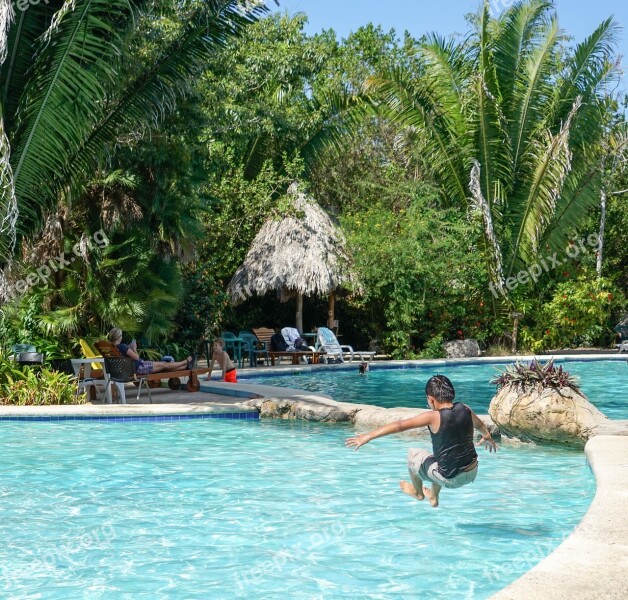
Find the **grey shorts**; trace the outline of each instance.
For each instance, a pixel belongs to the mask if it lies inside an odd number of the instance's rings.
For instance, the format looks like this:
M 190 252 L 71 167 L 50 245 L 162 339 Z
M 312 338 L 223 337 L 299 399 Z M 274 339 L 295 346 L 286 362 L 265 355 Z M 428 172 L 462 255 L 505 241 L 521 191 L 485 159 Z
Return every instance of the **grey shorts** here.
M 408 453 L 408 470 L 413 473 L 423 480 L 427 480 L 446 488 L 457 488 L 473 482 L 477 476 L 478 468 L 477 464 L 472 470 L 462 472 L 452 478 L 448 479 L 442 476 L 438 469 L 438 464 L 434 455 L 425 449 L 411 448 Z

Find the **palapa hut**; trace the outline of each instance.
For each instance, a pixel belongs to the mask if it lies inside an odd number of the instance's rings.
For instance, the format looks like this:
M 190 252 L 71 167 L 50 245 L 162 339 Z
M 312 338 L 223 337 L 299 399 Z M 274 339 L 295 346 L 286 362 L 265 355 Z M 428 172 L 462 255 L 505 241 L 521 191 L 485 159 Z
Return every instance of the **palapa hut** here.
M 277 292 L 282 302 L 296 295 L 296 329 L 303 332 L 303 318 L 302 311 L 304 295 L 329 295 L 328 324 L 334 320 L 334 291 L 348 284 L 352 279 L 344 235 L 326 212 L 312 200 L 299 191 L 297 183 L 292 183 L 288 190 L 288 195 L 292 200 L 293 211 L 279 220 L 275 218 L 268 219 L 257 234 L 243 263 L 237 270 L 227 288 L 235 306 L 255 294 L 264 295 L 271 291 Z

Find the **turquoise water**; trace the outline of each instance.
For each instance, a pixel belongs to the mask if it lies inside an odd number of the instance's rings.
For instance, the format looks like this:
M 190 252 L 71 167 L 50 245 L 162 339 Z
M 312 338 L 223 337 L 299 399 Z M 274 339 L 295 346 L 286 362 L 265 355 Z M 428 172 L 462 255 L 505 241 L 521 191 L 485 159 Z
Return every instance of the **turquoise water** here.
M 240 378 L 243 382 L 296 388 L 327 393 L 338 401 L 370 404 L 389 408 L 402 406 L 426 408 L 424 391 L 426 382 L 432 374 L 441 373 L 447 375 L 453 382 L 458 400 L 469 405 L 478 413 L 486 414 L 491 399 L 495 393 L 496 387 L 488 383 L 503 365 L 460 365 L 445 367 L 425 367 L 398 369 L 384 369 L 375 364 L 365 376 L 359 376 L 357 364 L 350 370 L 323 370 L 307 373 L 272 377 Z M 569 372 L 579 376 L 582 389 L 589 400 L 611 419 L 628 419 L 628 366 L 626 361 L 608 361 L 602 361 L 562 363 Z
M 395 436 L 380 439 L 355 452 L 343 447 L 344 438 L 353 432 L 346 427 L 292 422 L 184 421 L 165 423 L 2 423 L 0 482 L 0 597 L 4 599 L 226 599 L 295 600 L 456 598 L 484 599 L 509 583 L 550 552 L 582 517 L 594 495 L 594 482 L 582 452 L 543 448 L 503 446 L 496 455 L 481 452 L 479 479 L 465 488 L 443 491 L 439 510 L 407 497 L 398 490 L 398 479 L 407 477 L 404 460 L 409 446 L 427 444 Z

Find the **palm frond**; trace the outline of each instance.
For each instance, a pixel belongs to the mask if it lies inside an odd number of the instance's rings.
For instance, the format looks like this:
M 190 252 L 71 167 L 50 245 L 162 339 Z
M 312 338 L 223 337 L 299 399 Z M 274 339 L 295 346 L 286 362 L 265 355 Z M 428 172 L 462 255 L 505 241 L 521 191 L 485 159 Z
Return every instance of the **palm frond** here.
M 495 25 L 496 30 L 493 34 L 493 56 L 497 78 L 505 112 L 510 113 L 513 107 L 513 101 L 516 96 L 516 85 L 524 64 L 529 57 L 530 51 L 538 45 L 541 31 L 545 30 L 549 20 L 548 15 L 553 6 L 553 2 L 546 0 L 518 0 L 514 5 L 503 13 Z
M 562 192 L 556 204 L 554 216 L 540 239 L 540 245 L 558 253 L 563 253 L 573 234 L 579 230 L 585 217 L 599 204 L 603 173 L 599 162 L 580 158 L 576 157 L 576 161 L 572 161 L 572 169 L 565 180 Z
M 55 201 L 55 194 L 49 187 L 56 175 L 68 169 L 68 149 L 75 148 L 87 134 L 95 108 L 103 103 L 107 83 L 114 83 L 119 63 L 120 31 L 114 24 L 130 20 L 130 6 L 126 0 L 84 0 L 74 5 L 71 0 L 67 0 L 55 15 L 46 33 L 40 39 L 32 70 L 17 112 L 16 131 L 13 141 L 12 163 L 14 167 L 15 186 L 22 215 L 27 217 L 25 226 L 39 218 L 42 207 L 48 207 Z
M 28 79 L 28 75 L 32 67 L 34 50 L 37 46 L 37 41 L 48 28 L 54 14 L 63 4 L 65 0 L 50 0 L 46 2 L 41 2 L 29 5 L 28 10 L 18 10 L 10 29 L 7 42 L 8 52 L 6 60 L 0 69 L 0 99 L 5 111 L 5 117 L 8 131 L 12 131 L 18 105 L 23 95 Z
M 472 73 L 465 48 L 467 41 L 458 42 L 451 38 L 447 39 L 435 34 L 429 34 L 418 50 L 418 57 L 423 61 L 424 71 L 421 76 L 425 81 L 429 81 L 429 88 L 433 103 L 442 107 L 442 111 L 449 116 L 451 126 L 459 136 L 465 135 L 467 130 L 462 108 L 465 104 L 464 90 Z
M 376 117 L 371 100 L 366 96 L 360 96 L 347 89 L 339 91 L 323 94 L 313 98 L 313 110 L 320 110 L 325 116 L 300 150 L 304 163 L 306 173 L 312 171 L 323 156 L 329 152 L 338 157 L 351 142 L 352 135 L 361 127 L 363 120 Z
M 473 83 L 475 105 L 472 114 L 472 121 L 476 135 L 475 146 L 481 167 L 481 178 L 482 194 L 497 219 L 501 216 L 499 206 L 503 201 L 503 197 L 498 197 L 497 192 L 509 183 L 510 165 L 510 155 L 505 132 L 506 124 L 501 105 L 502 100 L 496 76 L 496 72 L 493 56 L 493 45 L 490 33 L 490 20 L 488 4 L 484 4 L 477 30 L 478 60 L 478 68 Z
M 551 97 L 552 89 L 553 55 L 560 37 L 557 19 L 555 17 L 544 31 L 544 35 L 540 44 L 530 52 L 524 62 L 516 80 L 516 86 L 513 92 L 512 109 L 513 118 L 509 128 L 509 135 L 512 147 L 513 176 L 518 178 L 521 165 L 522 156 L 525 152 L 531 136 L 547 118 L 547 98 Z
M 517 262 L 531 263 L 539 248 L 539 244 L 544 232 L 554 217 L 557 199 L 560 197 L 565 179 L 571 169 L 572 153 L 569 144 L 569 134 L 572 122 L 581 106 L 581 101 L 578 97 L 567 119 L 556 136 L 547 130 L 533 146 L 529 158 L 534 166 L 531 180 L 524 199 L 516 203 L 512 215 L 514 227 L 514 242 L 511 248 L 506 275 L 511 276 Z
M 618 71 L 613 57 L 619 31 L 619 25 L 610 18 L 601 23 L 597 28 L 594 33 L 577 46 L 564 75 L 562 84 L 556 92 L 552 112 L 554 123 L 559 123 L 565 119 L 577 97 L 581 97 L 583 102 L 587 103 L 600 92 L 600 84 L 616 75 Z
M 137 135 L 160 122 L 175 109 L 177 99 L 185 90 L 185 85 L 212 52 L 224 46 L 231 37 L 239 35 L 245 27 L 256 20 L 266 9 L 258 3 L 246 3 L 246 9 L 235 0 L 207 0 L 191 14 L 183 30 L 155 59 L 149 68 L 139 76 L 128 83 L 123 89 L 109 95 L 108 102 L 95 114 L 90 131 L 73 147 L 65 168 L 53 181 L 54 189 L 60 189 L 67 185 L 74 189 L 82 187 L 86 177 L 97 168 L 106 152 L 124 133 L 133 132 Z
M 464 140 L 460 140 L 456 134 L 457 127 L 455 124 L 461 116 L 448 114 L 445 106 L 434 102 L 435 93 L 427 81 L 414 79 L 399 68 L 377 77 L 369 77 L 366 83 L 367 91 L 379 99 L 378 112 L 400 128 L 413 127 L 426 133 L 426 161 L 432 168 L 444 187 L 448 204 L 453 205 L 465 205 L 467 200 L 467 188 L 465 182 L 465 165 L 470 158 L 469 149 Z

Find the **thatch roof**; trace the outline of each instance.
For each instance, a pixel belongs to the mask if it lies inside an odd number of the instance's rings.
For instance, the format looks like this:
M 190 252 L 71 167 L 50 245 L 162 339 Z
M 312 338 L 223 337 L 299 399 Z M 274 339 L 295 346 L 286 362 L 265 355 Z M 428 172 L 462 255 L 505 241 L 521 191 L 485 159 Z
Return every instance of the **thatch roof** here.
M 352 281 L 349 257 L 346 251 L 346 241 L 342 232 L 326 212 L 311 199 L 298 191 L 297 185 L 293 183 L 287 193 L 293 200 L 294 211 L 279 220 L 271 218 L 264 223 L 254 240 L 244 261 L 231 280 L 228 289 L 234 304 L 240 303 L 254 294 L 263 295 L 271 291 L 279 292 L 283 301 L 298 292 L 306 296 L 326 295 Z

